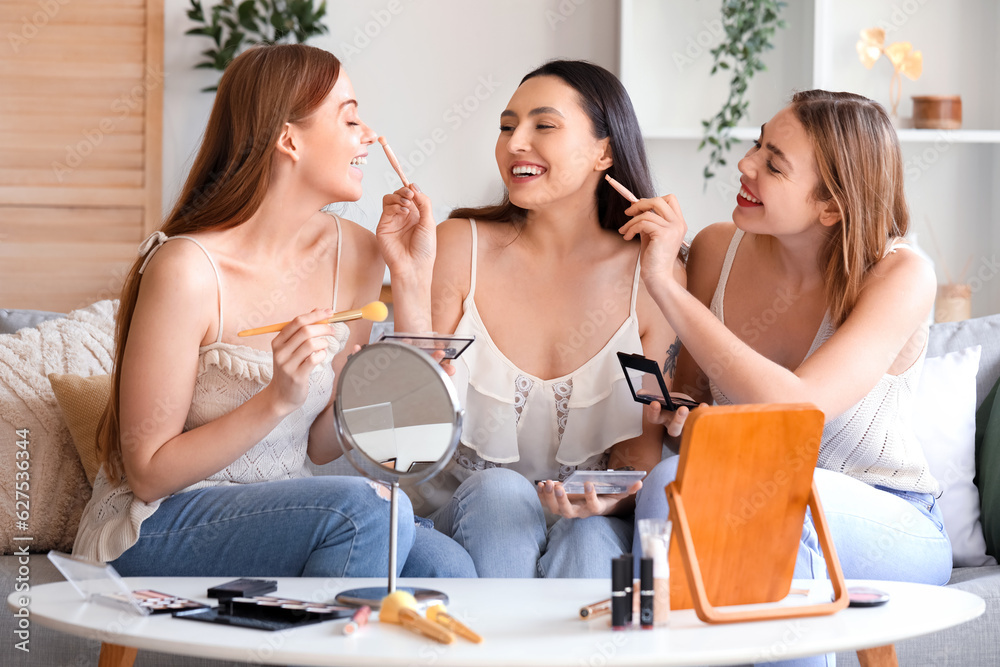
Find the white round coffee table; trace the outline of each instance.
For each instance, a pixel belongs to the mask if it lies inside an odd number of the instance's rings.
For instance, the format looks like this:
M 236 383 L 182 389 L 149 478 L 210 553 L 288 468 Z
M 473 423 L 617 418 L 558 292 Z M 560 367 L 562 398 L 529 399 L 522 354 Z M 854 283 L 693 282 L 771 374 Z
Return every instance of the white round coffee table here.
M 609 597 L 609 581 L 573 579 L 527 580 L 482 579 L 478 580 L 410 579 L 399 584 L 440 588 L 450 596 L 449 612 L 485 637 L 479 646 L 460 639 L 454 645 L 440 645 L 397 626 L 372 622 L 349 637 L 341 634 L 338 620 L 280 632 L 265 632 L 177 619 L 167 616 L 141 617 L 98 604 L 85 603 L 66 581 L 31 588 L 31 621 L 65 632 L 106 643 L 103 659 L 127 666 L 135 655 L 129 647 L 186 655 L 269 664 L 357 666 L 432 664 L 436 666 L 489 666 L 548 667 L 592 665 L 724 665 L 776 660 L 830 652 L 888 647 L 865 653 L 876 664 L 895 664 L 891 645 L 904 639 L 930 633 L 972 620 L 984 612 L 984 600 L 972 594 L 949 588 L 890 582 L 861 582 L 889 591 L 892 600 L 883 607 L 848 609 L 832 616 L 712 626 L 700 622 L 692 610 L 673 612 L 667 629 L 611 631 L 607 616 L 589 622 L 578 619 L 579 607 Z M 384 584 L 384 579 L 318 579 L 280 578 L 277 594 L 289 598 L 328 601 L 343 589 Z M 227 579 L 138 577 L 125 579 L 132 589 L 149 588 L 207 602 L 206 589 Z M 790 596 L 789 605 L 830 596 L 829 582 L 817 582 L 809 598 Z M 17 593 L 8 596 L 8 606 L 17 609 Z M 815 582 L 796 581 L 794 587 L 807 588 Z

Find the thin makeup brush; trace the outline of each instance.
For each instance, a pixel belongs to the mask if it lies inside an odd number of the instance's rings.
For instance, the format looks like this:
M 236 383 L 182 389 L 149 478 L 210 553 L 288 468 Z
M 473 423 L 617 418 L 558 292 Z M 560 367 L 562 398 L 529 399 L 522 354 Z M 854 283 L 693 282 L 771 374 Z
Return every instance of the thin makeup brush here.
M 388 314 L 387 306 L 380 301 L 374 301 L 358 309 L 348 310 L 339 312 L 330 317 L 315 322 L 313 324 L 342 322 L 361 318 L 375 322 L 381 322 L 385 320 Z M 290 322 L 283 322 L 262 327 L 250 329 L 238 332 L 238 337 L 245 337 L 277 332 L 284 328 Z
M 388 160 L 400 178 L 404 186 L 409 187 L 410 183 L 402 170 L 398 161 L 384 136 L 381 136 L 377 138 L 383 148 Z
M 623 185 L 611 176 L 606 173 L 605 178 L 609 184 L 627 200 L 633 204 L 639 201 L 637 197 Z M 685 241 L 682 240 L 682 246 L 688 249 L 690 248 L 689 244 Z

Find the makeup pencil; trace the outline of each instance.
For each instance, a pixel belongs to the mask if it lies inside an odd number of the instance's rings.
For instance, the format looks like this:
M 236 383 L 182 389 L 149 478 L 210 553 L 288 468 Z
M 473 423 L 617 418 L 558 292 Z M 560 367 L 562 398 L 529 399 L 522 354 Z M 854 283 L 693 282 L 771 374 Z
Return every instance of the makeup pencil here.
M 409 186 L 410 184 L 402 170 L 398 161 L 384 136 L 381 136 L 377 139 L 382 146 L 388 160 L 400 178 L 404 186 Z
M 627 200 L 631 203 L 635 203 L 639 201 L 635 195 L 623 185 L 611 176 L 606 173 L 605 178 L 609 184 Z M 682 241 L 682 245 L 685 249 L 690 247 L 686 241 Z

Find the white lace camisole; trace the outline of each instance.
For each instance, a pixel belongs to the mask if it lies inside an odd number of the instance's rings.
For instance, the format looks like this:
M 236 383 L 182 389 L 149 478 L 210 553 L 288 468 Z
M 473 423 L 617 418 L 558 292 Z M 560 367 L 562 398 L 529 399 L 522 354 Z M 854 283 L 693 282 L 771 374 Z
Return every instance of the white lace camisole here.
M 903 491 L 938 494 L 939 486 L 931 474 L 913 428 L 915 393 L 927 350 L 926 343 L 920 355 L 909 368 L 897 375 L 884 374 L 868 394 L 844 413 L 826 420 L 817 467 L 842 473 L 873 486 L 880 486 Z M 728 248 L 718 284 L 711 303 L 711 311 L 723 324 L 725 291 L 732 265 L 744 232 L 737 229 Z M 806 359 L 832 336 L 836 330 L 827 312 L 807 353 Z M 715 404 L 728 405 L 732 403 L 713 381 L 709 383 Z M 886 253 L 895 252 L 897 248 L 908 246 L 893 244 Z
M 271 381 L 273 373 L 273 352 L 222 341 L 223 321 L 223 293 L 221 275 L 211 255 L 196 239 L 186 236 L 167 237 L 161 232 L 155 232 L 140 247 L 140 255 L 146 255 L 140 273 L 162 243 L 176 239 L 185 239 L 196 244 L 205 252 L 216 274 L 219 298 L 219 334 L 216 341 L 201 347 L 192 401 L 184 426 L 186 432 L 218 418 L 243 404 Z M 327 360 L 312 371 L 307 402 L 282 420 L 269 434 L 222 470 L 178 492 L 182 493 L 208 487 L 262 482 L 311 476 L 305 462 L 309 431 L 313 422 L 330 400 L 334 388 L 333 358 L 346 343 L 350 330 L 342 323 L 333 324 L 335 334 L 329 338 Z M 163 499 L 146 503 L 135 497 L 126 481 L 112 487 L 102 468 L 96 477 L 92 496 L 83 513 L 73 548 L 74 554 L 105 562 L 116 559 L 138 540 L 142 523 L 156 511 Z M 335 216 L 338 231 L 336 272 L 332 307 L 336 310 L 342 238 L 340 220 Z
M 573 372 L 558 378 L 544 380 L 523 371 L 507 358 L 494 343 L 477 310 L 475 296 L 478 250 L 477 225 L 470 219 L 472 234 L 470 290 L 463 303 L 463 314 L 456 328 L 456 335 L 476 335 L 476 341 L 459 357 L 454 378 L 465 412 L 462 440 L 449 471 L 460 481 L 476 471 L 491 467 L 508 467 L 530 479 L 564 479 L 576 469 L 607 469 L 608 449 L 618 442 L 642 435 L 642 406 L 633 400 L 615 352 L 643 354 L 635 309 L 640 269 L 637 262 L 631 290 L 629 315 L 600 351 Z

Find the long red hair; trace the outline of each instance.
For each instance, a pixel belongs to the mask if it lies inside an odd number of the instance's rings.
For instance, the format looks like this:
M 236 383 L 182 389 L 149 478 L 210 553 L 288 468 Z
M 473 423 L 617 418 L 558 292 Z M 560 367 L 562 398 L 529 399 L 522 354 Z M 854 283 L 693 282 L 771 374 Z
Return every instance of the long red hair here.
M 267 191 L 276 144 L 286 123 L 308 123 L 309 116 L 318 108 L 336 83 L 340 72 L 340 61 L 327 51 L 299 44 L 255 46 L 235 58 L 222 76 L 201 146 L 175 206 L 160 228 L 167 237 L 216 229 L 229 229 L 246 222 L 259 208 Z M 116 323 L 116 350 L 109 402 L 100 420 L 97 433 L 98 455 L 109 481 L 117 484 L 123 477 L 122 447 L 139 436 L 121 431 L 119 405 L 122 361 L 141 281 L 140 257 L 132 266 L 123 286 Z

